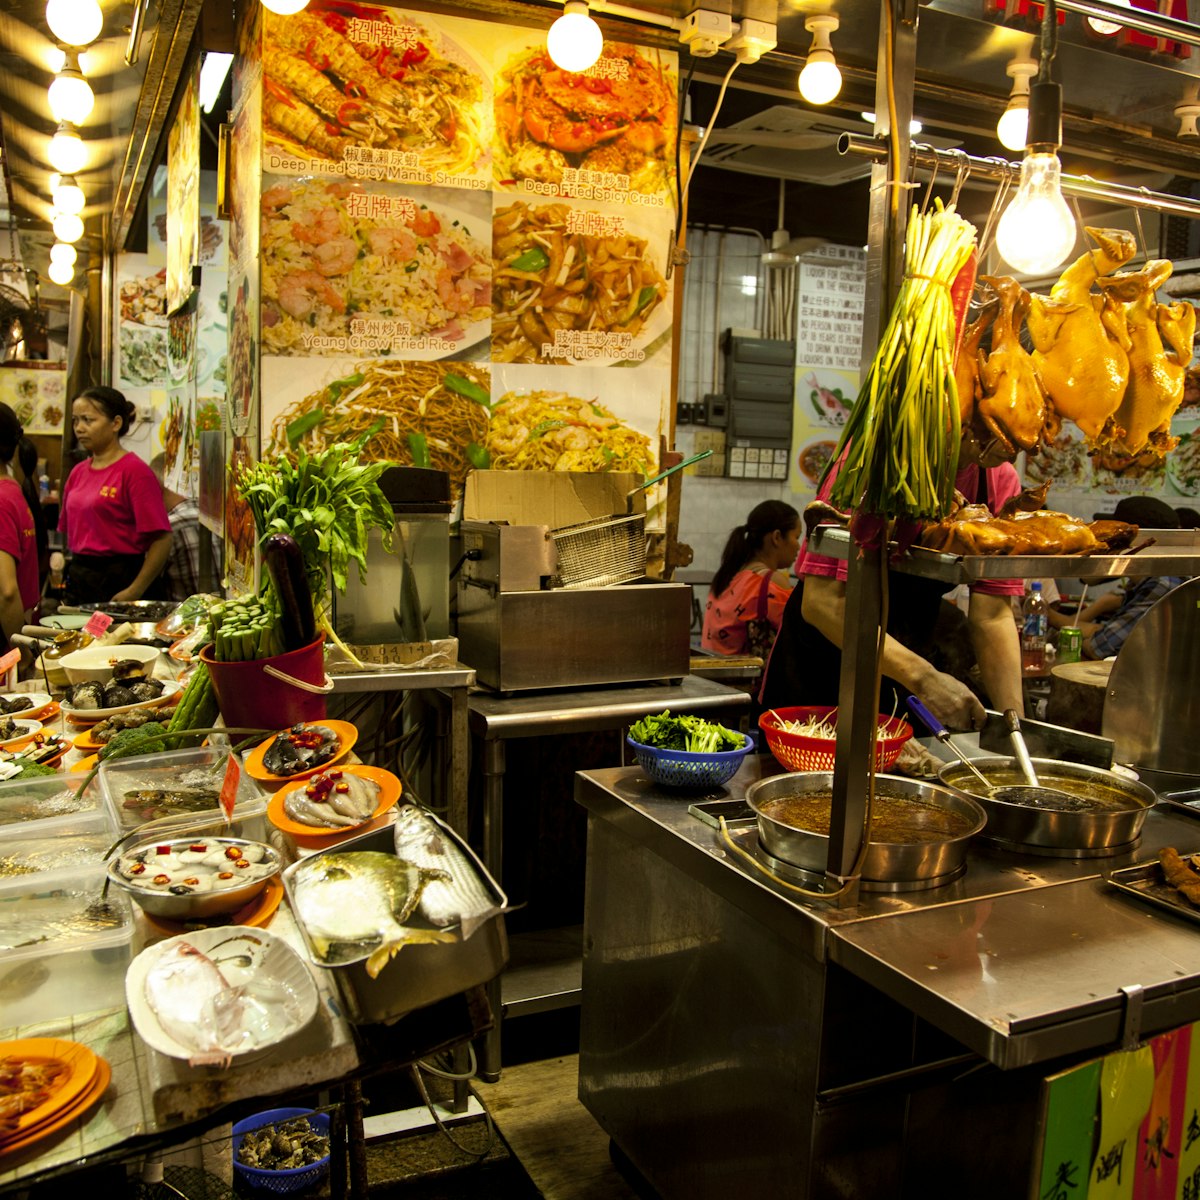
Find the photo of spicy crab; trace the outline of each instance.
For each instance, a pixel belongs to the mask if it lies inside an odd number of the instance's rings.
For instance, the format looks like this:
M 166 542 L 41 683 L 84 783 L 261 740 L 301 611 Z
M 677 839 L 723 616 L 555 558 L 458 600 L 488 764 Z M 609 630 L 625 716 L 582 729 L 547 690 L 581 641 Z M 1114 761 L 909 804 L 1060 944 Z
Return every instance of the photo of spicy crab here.
M 543 44 L 515 55 L 497 78 L 495 105 L 498 154 L 493 162 L 497 183 L 519 187 L 524 180 L 560 184 L 564 196 L 580 195 L 580 186 L 596 185 L 595 175 L 583 180 L 567 175 L 568 170 L 599 173 L 600 184 L 615 200 L 624 191 L 673 193 L 674 146 L 677 117 L 675 54 L 621 43 L 608 43 L 594 66 L 578 74 L 555 67 Z
M 400 11 L 336 0 L 284 18 L 264 10 L 263 69 L 263 115 L 266 146 L 301 159 L 362 163 L 368 178 L 398 178 L 403 171 L 443 172 L 455 176 L 487 171 L 490 138 L 486 120 L 490 106 L 490 84 L 481 67 L 441 26 L 454 24 L 453 19 L 422 16 L 420 23 Z

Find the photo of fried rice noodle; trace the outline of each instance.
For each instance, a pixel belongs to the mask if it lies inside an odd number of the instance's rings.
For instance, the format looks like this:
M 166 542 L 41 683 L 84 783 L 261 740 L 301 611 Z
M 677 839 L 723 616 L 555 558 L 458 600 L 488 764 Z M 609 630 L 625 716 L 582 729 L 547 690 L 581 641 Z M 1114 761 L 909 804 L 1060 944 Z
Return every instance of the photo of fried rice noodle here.
M 490 264 L 487 243 L 473 236 L 462 218 L 414 200 L 407 216 L 376 218 L 351 216 L 349 199 L 363 188 L 347 182 L 315 180 L 277 183 L 262 195 L 262 334 L 264 351 L 278 354 L 339 353 L 338 347 L 311 347 L 305 336 L 343 338 L 351 336 L 354 316 L 384 319 L 403 335 L 436 337 L 449 342 L 462 341 L 468 328 L 491 317 Z
M 561 392 L 536 391 L 526 394 L 507 392 L 493 406 L 487 442 L 492 469 L 575 471 L 619 471 L 636 472 L 648 477 L 656 472 L 656 456 L 649 437 L 633 428 L 595 400 L 584 399 Z
M 633 346 L 669 290 L 646 239 L 626 233 L 602 236 L 566 232 L 570 209 L 564 204 L 531 206 L 518 202 L 498 210 L 493 217 L 493 285 L 492 362 L 561 362 L 570 356 L 545 354 L 542 347 L 553 344 L 557 330 L 631 335 Z
M 276 416 L 271 425 L 272 450 L 283 453 L 300 445 L 316 453 L 335 443 L 351 440 L 369 428 L 377 428 L 363 449 L 362 461 L 383 461 L 447 471 L 455 497 L 460 493 L 469 469 L 486 466 L 490 370 L 475 364 L 371 359 L 357 363 L 353 371 L 294 402 Z
M 370 19 L 411 31 L 410 44 L 393 46 L 350 41 L 346 19 L 339 13 L 302 12 L 285 18 L 265 11 L 264 68 L 264 115 L 268 129 L 298 151 L 339 162 L 350 145 L 416 153 L 423 168 L 467 174 L 481 163 L 489 139 L 481 119 L 486 99 L 482 77 L 445 54 L 442 38 L 417 23 L 393 20 L 384 9 L 373 8 Z

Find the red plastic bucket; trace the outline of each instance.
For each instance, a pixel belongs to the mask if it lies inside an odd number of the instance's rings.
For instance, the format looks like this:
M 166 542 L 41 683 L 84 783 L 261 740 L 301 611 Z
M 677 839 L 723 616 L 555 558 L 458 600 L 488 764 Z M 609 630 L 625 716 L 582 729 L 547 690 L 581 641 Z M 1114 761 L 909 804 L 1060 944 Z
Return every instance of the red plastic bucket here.
M 326 694 L 333 689 L 325 674 L 323 654 L 324 638 L 323 634 L 308 645 L 277 656 L 241 662 L 218 662 L 210 655 L 210 645 L 201 650 L 200 657 L 209 669 L 224 723 L 231 727 L 281 729 L 298 723 L 322 720 L 326 715 Z

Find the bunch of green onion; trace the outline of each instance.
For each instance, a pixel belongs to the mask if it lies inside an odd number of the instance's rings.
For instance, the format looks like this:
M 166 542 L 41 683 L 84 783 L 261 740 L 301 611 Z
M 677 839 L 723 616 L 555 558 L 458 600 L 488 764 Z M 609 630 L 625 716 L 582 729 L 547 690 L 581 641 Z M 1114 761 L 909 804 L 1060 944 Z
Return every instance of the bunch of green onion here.
M 953 496 L 961 430 L 958 399 L 954 379 L 956 324 L 951 288 L 970 256 L 975 240 L 975 227 L 939 201 L 925 214 L 914 208 L 907 227 L 904 278 L 878 348 L 826 473 L 846 454 L 829 499 L 841 508 L 891 519 L 938 520 L 948 513 Z

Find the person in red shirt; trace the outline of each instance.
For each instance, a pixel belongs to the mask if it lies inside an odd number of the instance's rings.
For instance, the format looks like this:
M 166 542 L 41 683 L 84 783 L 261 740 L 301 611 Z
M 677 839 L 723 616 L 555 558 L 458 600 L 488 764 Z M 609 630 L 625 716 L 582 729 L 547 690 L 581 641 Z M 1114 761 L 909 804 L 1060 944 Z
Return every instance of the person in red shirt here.
M 132 601 L 157 595 L 154 589 L 171 552 L 171 529 L 160 486 L 148 464 L 122 448 L 120 438 L 131 427 L 136 411 L 119 391 L 98 385 L 84 390 L 72 403 L 72 424 L 76 439 L 90 457 L 73 469 L 63 490 L 59 529 L 64 535 L 71 555 L 67 570 L 66 599 L 68 603 L 119 601 Z
M 783 501 L 769 500 L 758 504 L 750 513 L 745 523 L 734 528 L 727 541 L 720 564 L 712 582 L 706 608 L 701 643 L 703 650 L 730 656 L 748 651 L 747 624 L 760 618 L 778 630 L 791 589 L 787 571 L 799 552 L 800 517 L 796 509 Z
M 24 432 L 19 420 L 7 404 L 0 403 L 0 623 L 5 639 L 19 632 L 39 602 L 40 594 L 36 533 L 33 515 L 21 486 L 12 473 L 12 461 Z

